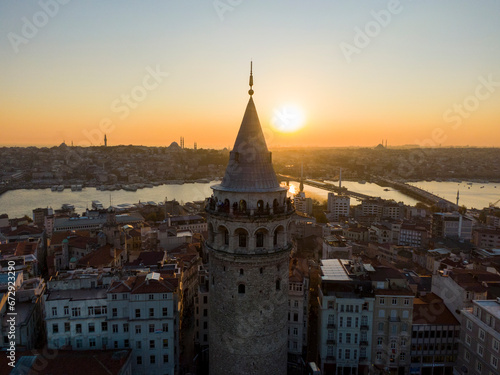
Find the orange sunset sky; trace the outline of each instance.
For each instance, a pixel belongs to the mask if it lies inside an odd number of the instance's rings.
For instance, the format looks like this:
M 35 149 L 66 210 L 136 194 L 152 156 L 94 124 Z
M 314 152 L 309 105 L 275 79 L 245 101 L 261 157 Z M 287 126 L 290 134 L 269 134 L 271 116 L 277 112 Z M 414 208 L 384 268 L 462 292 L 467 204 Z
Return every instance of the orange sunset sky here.
M 384 139 L 392 146 L 411 144 L 451 146 L 500 146 L 500 1 L 350 1 L 320 2 L 298 1 L 139 1 L 77 1 L 47 0 L 48 8 L 37 2 L 0 2 L 0 70 L 0 146 L 53 146 L 62 143 L 81 145 L 101 145 L 106 131 L 109 145 L 127 144 L 164 146 L 184 136 L 186 147 L 219 148 L 232 146 L 246 106 L 250 60 L 253 60 L 255 103 L 270 147 L 314 146 L 323 147 L 374 146 Z

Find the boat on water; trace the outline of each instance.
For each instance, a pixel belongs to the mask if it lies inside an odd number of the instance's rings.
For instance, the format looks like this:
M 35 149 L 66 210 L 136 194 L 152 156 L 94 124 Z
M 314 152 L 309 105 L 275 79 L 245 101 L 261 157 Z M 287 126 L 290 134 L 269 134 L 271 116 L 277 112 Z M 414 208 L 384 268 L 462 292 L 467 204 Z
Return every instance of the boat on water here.
M 78 185 L 71 185 L 71 191 L 82 191 L 82 185 L 80 184 L 76 184 Z
M 123 184 L 122 189 L 126 191 L 130 191 L 134 192 L 137 191 L 137 187 L 133 185 L 124 185 Z
M 65 189 L 64 185 L 61 185 L 57 186 L 57 191 L 60 192 L 64 191 L 64 187 Z
M 51 191 L 57 191 L 58 187 L 59 186 L 55 185 L 51 187 Z
M 101 202 L 97 200 L 93 200 L 95 201 L 92 201 L 92 208 L 96 210 L 100 210 L 104 209 L 104 208 Z
M 385 187 L 384 191 L 390 191 L 390 189 L 386 188 Z
M 361 180 L 360 179 L 359 184 L 366 184 L 366 181 L 365 180 Z

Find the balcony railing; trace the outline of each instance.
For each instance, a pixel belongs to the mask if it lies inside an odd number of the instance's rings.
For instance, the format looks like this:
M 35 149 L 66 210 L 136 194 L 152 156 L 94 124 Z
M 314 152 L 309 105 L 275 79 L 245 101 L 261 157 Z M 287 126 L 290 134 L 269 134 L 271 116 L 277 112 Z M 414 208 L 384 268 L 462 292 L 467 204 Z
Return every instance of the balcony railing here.
M 335 329 L 336 327 L 337 326 L 333 323 L 328 323 L 327 326 L 328 329 Z
M 336 357 L 334 356 L 327 356 L 326 359 L 326 361 L 335 361 Z
M 360 327 L 360 329 L 364 331 L 369 330 L 369 326 L 368 325 L 362 324 Z
M 360 346 L 368 346 L 368 341 L 364 340 L 361 340 L 360 342 Z
M 327 345 L 336 345 L 336 340 L 334 339 L 327 339 Z
M 398 317 L 388 317 L 388 321 L 391 322 L 399 322 L 402 320 Z

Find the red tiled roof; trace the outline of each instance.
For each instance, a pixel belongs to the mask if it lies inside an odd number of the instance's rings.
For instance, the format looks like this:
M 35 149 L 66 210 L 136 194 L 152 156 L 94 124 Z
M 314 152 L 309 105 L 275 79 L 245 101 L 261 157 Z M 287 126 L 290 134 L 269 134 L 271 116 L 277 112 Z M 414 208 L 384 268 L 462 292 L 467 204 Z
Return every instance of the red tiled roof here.
M 17 243 L 17 247 L 15 253 L 16 256 L 23 256 L 32 254 L 36 253 L 37 243 L 32 242 L 24 241 L 23 242 L 19 242 Z
M 413 314 L 413 324 L 442 325 L 460 325 L 460 323 L 445 305 L 442 299 L 433 293 L 429 293 L 422 297 L 414 299 Z
M 113 248 L 113 246 L 108 244 L 101 247 L 93 252 L 86 255 L 78 260 L 78 265 L 86 267 L 86 266 L 97 267 L 95 268 L 102 267 L 113 266 L 114 261 L 114 257 L 111 256 L 111 251 Z M 116 249 L 116 255 L 117 257 L 124 251 L 120 249 Z
M 14 242 L 10 243 L 4 244 L 0 244 L 0 255 L 3 256 L 14 255 L 17 247 L 18 245 L 18 243 Z

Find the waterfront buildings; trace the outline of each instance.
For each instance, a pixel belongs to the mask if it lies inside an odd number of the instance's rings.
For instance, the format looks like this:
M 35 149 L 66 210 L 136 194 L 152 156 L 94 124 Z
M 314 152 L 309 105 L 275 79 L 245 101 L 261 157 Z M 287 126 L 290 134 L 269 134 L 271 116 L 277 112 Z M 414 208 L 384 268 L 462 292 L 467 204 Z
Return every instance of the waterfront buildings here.
M 457 212 L 451 213 L 434 213 L 432 216 L 431 237 L 442 237 L 457 238 L 470 241 L 472 238 L 472 219 Z
M 349 217 L 350 207 L 350 197 L 342 195 L 335 195 L 334 193 L 328 192 L 327 209 L 327 217 L 329 221 L 337 222 L 342 219 L 346 219 Z

